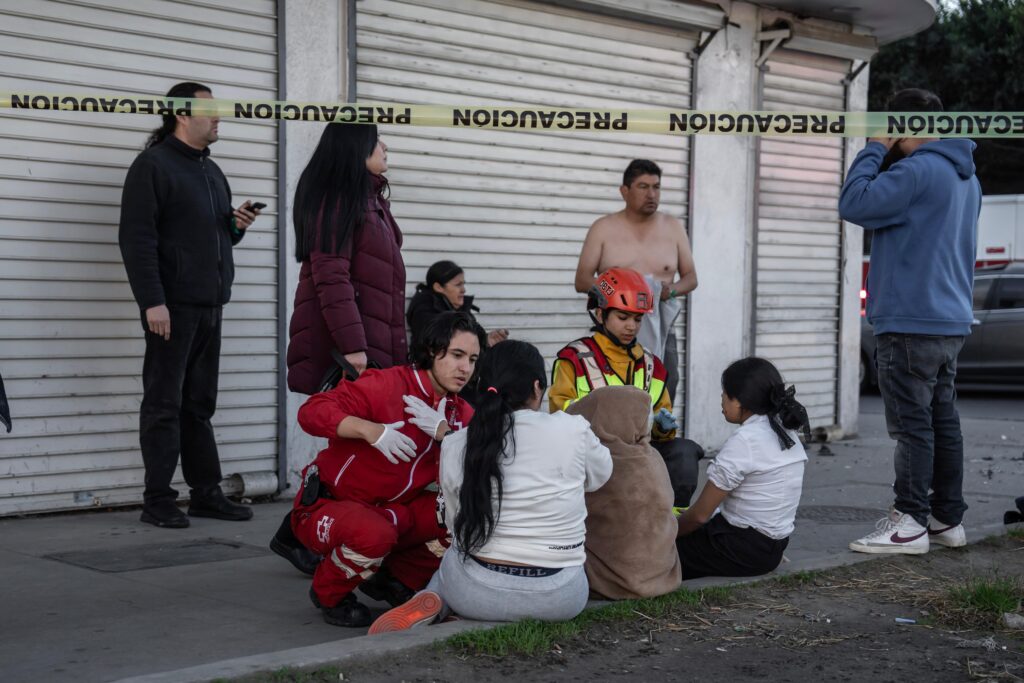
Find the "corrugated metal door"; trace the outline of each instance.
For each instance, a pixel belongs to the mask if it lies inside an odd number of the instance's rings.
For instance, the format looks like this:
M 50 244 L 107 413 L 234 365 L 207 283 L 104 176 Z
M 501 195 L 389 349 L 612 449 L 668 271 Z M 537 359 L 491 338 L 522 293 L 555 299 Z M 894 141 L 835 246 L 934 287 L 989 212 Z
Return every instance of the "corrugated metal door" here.
M 0 437 L 0 514 L 73 508 L 141 500 L 143 476 L 138 440 L 143 342 L 138 309 L 129 290 L 117 243 L 121 188 L 125 173 L 159 119 L 135 115 L 0 110 L 0 366 L 10 399 L 16 431 Z M 0 71 L 6 89 L 62 93 L 163 94 L 175 81 L 195 80 L 211 86 L 215 95 L 244 98 L 278 98 L 276 1 L 226 0 L 212 4 L 163 0 L 71 2 L 38 0 L 0 8 L 0 34 L 4 42 Z M 224 473 L 277 470 L 277 228 L 277 124 L 224 121 L 212 154 L 231 182 L 236 205 L 248 198 L 268 203 L 265 213 L 235 252 L 237 270 L 232 302 L 225 309 L 219 407 L 214 420 Z
M 760 137 L 756 239 L 756 289 L 754 343 L 755 353 L 775 362 L 787 381 L 797 385 L 798 396 L 807 408 L 812 426 L 833 425 L 837 420 L 839 314 L 841 293 L 841 224 L 837 206 L 843 175 L 843 142 L 842 138 Z M 763 109 L 771 111 L 844 111 L 845 102 L 844 78 L 850 69 L 848 60 L 781 49 L 767 61 L 763 75 Z
M 626 165 L 634 158 L 651 158 L 663 168 L 662 210 L 687 220 L 688 138 L 664 135 L 472 129 L 383 129 L 389 151 L 393 209 L 406 238 L 403 251 L 409 271 L 409 294 L 433 261 L 450 257 L 466 269 L 469 291 L 477 296 L 485 328 L 508 327 L 514 337 L 536 344 L 550 363 L 562 345 L 587 333 L 590 324 L 583 296 L 573 291 L 574 269 L 587 229 L 597 217 L 623 208 L 618 189 Z M 423 104 L 614 108 L 689 108 L 694 34 L 531 3 L 364 0 L 357 4 L 357 76 L 358 100 Z M 678 341 L 685 349 L 681 322 Z

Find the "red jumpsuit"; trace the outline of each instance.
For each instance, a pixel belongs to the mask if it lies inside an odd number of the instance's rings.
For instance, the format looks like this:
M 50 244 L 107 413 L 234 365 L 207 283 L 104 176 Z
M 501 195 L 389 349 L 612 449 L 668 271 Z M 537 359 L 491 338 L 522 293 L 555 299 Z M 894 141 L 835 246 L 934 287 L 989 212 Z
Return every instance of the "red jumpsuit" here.
M 341 439 L 336 434 L 338 424 L 349 415 L 384 424 L 407 420 L 403 395 L 414 395 L 435 408 L 442 397 L 435 395 L 427 372 L 406 365 L 386 369 L 365 371 L 356 382 L 342 382 L 333 390 L 310 397 L 298 412 L 299 425 L 311 435 L 329 438 L 329 444 L 306 469 L 316 464 L 322 489 L 328 495 L 305 507 L 301 503 L 302 491 L 295 497 L 292 525 L 296 537 L 308 548 L 324 557 L 313 578 L 313 588 L 321 604 L 331 608 L 363 581 L 385 565 L 396 579 L 415 591 L 424 588 L 440 563 L 438 540 L 442 542 L 447 533 L 438 523 L 435 510 L 437 492 L 424 490 L 437 480 L 440 445 L 408 421 L 399 431 L 415 440 L 417 456 L 409 462 L 390 463 L 381 452 L 363 440 Z M 465 427 L 472 416 L 472 408 L 455 394 L 447 394 L 446 419 L 454 431 Z

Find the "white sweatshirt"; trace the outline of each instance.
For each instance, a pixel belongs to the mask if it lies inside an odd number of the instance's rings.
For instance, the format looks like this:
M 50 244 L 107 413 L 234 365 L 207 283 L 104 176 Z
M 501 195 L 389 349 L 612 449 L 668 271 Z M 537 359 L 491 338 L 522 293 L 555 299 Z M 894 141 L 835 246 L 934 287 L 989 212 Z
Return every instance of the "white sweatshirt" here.
M 582 565 L 586 559 L 584 547 L 586 508 L 583 493 L 599 489 L 611 476 L 612 462 L 609 450 L 601 444 L 583 417 L 569 415 L 561 411 L 549 414 L 531 410 L 515 411 L 515 454 L 505 454 L 503 462 L 503 496 L 499 515 L 491 539 L 473 554 L 499 561 L 514 562 L 544 567 L 565 567 Z M 446 437 L 441 446 L 440 481 L 445 501 L 447 526 L 453 534 L 459 505 L 459 494 L 463 480 L 463 460 L 468 430 L 460 430 Z M 494 509 L 498 511 L 497 490 L 492 497 Z

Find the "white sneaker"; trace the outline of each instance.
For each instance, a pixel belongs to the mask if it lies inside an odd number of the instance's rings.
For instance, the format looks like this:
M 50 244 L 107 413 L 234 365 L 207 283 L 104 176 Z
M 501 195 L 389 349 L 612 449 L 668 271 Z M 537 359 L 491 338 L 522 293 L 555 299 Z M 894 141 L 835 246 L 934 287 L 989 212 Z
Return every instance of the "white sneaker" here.
M 880 554 L 923 554 L 929 551 L 929 536 L 928 529 L 922 526 L 910 515 L 891 509 L 889 515 L 876 523 L 876 531 L 849 544 L 849 549 L 858 552 Z
M 967 544 L 965 530 L 962 524 L 951 526 L 943 523 L 933 517 L 929 520 L 928 531 L 929 542 L 945 547 L 953 548 L 965 546 Z

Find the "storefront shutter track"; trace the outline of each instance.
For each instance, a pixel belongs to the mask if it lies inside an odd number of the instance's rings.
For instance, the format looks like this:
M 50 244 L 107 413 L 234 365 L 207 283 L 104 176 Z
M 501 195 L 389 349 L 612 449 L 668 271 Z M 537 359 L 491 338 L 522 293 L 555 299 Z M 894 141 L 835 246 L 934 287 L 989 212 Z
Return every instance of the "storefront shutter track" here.
M 798 397 L 806 405 L 812 426 L 833 425 L 837 419 L 838 354 L 841 260 L 841 226 L 837 206 L 843 171 L 842 138 L 762 137 L 759 143 L 759 159 L 756 254 L 755 353 L 775 362 L 787 382 L 796 384 Z M 763 109 L 771 111 L 843 111 L 845 90 L 843 79 L 849 69 L 849 62 L 836 58 L 779 50 L 768 60 L 763 77 Z
M 409 272 L 408 295 L 431 263 L 448 257 L 465 267 L 469 293 L 475 294 L 482 312 L 478 318 L 486 328 L 508 327 L 514 337 L 536 344 L 550 364 L 563 344 L 589 332 L 584 296 L 572 289 L 576 262 L 588 227 L 597 217 L 623 208 L 618 189 L 626 165 L 634 158 L 651 158 L 664 169 L 661 209 L 685 220 L 687 212 L 688 138 L 654 134 L 435 128 L 385 128 L 381 129 L 388 145 L 393 210 L 406 237 L 403 252 Z M 523 2 L 363 0 L 357 4 L 357 69 L 359 101 L 514 107 L 663 108 L 688 109 L 695 34 L 571 10 Z M 678 342 L 685 347 L 681 322 Z
M 141 501 L 143 474 L 138 439 L 143 341 L 139 312 L 129 289 L 117 242 L 121 187 L 127 170 L 160 119 L 136 115 L 0 110 L 0 368 L 10 399 L 15 431 L 0 435 L 0 515 Z M 215 96 L 277 99 L 277 3 L 273 0 L 172 1 L 36 0 L 28 3 L 5 3 L 0 10 L 0 79 L 13 91 L 83 94 L 104 93 L 163 95 L 175 81 L 197 81 L 212 87 Z M 269 205 L 235 253 L 236 275 L 232 301 L 225 309 L 218 409 L 214 421 L 224 473 L 277 470 L 277 133 L 276 124 L 223 121 L 212 154 L 231 182 L 235 206 L 249 198 Z

